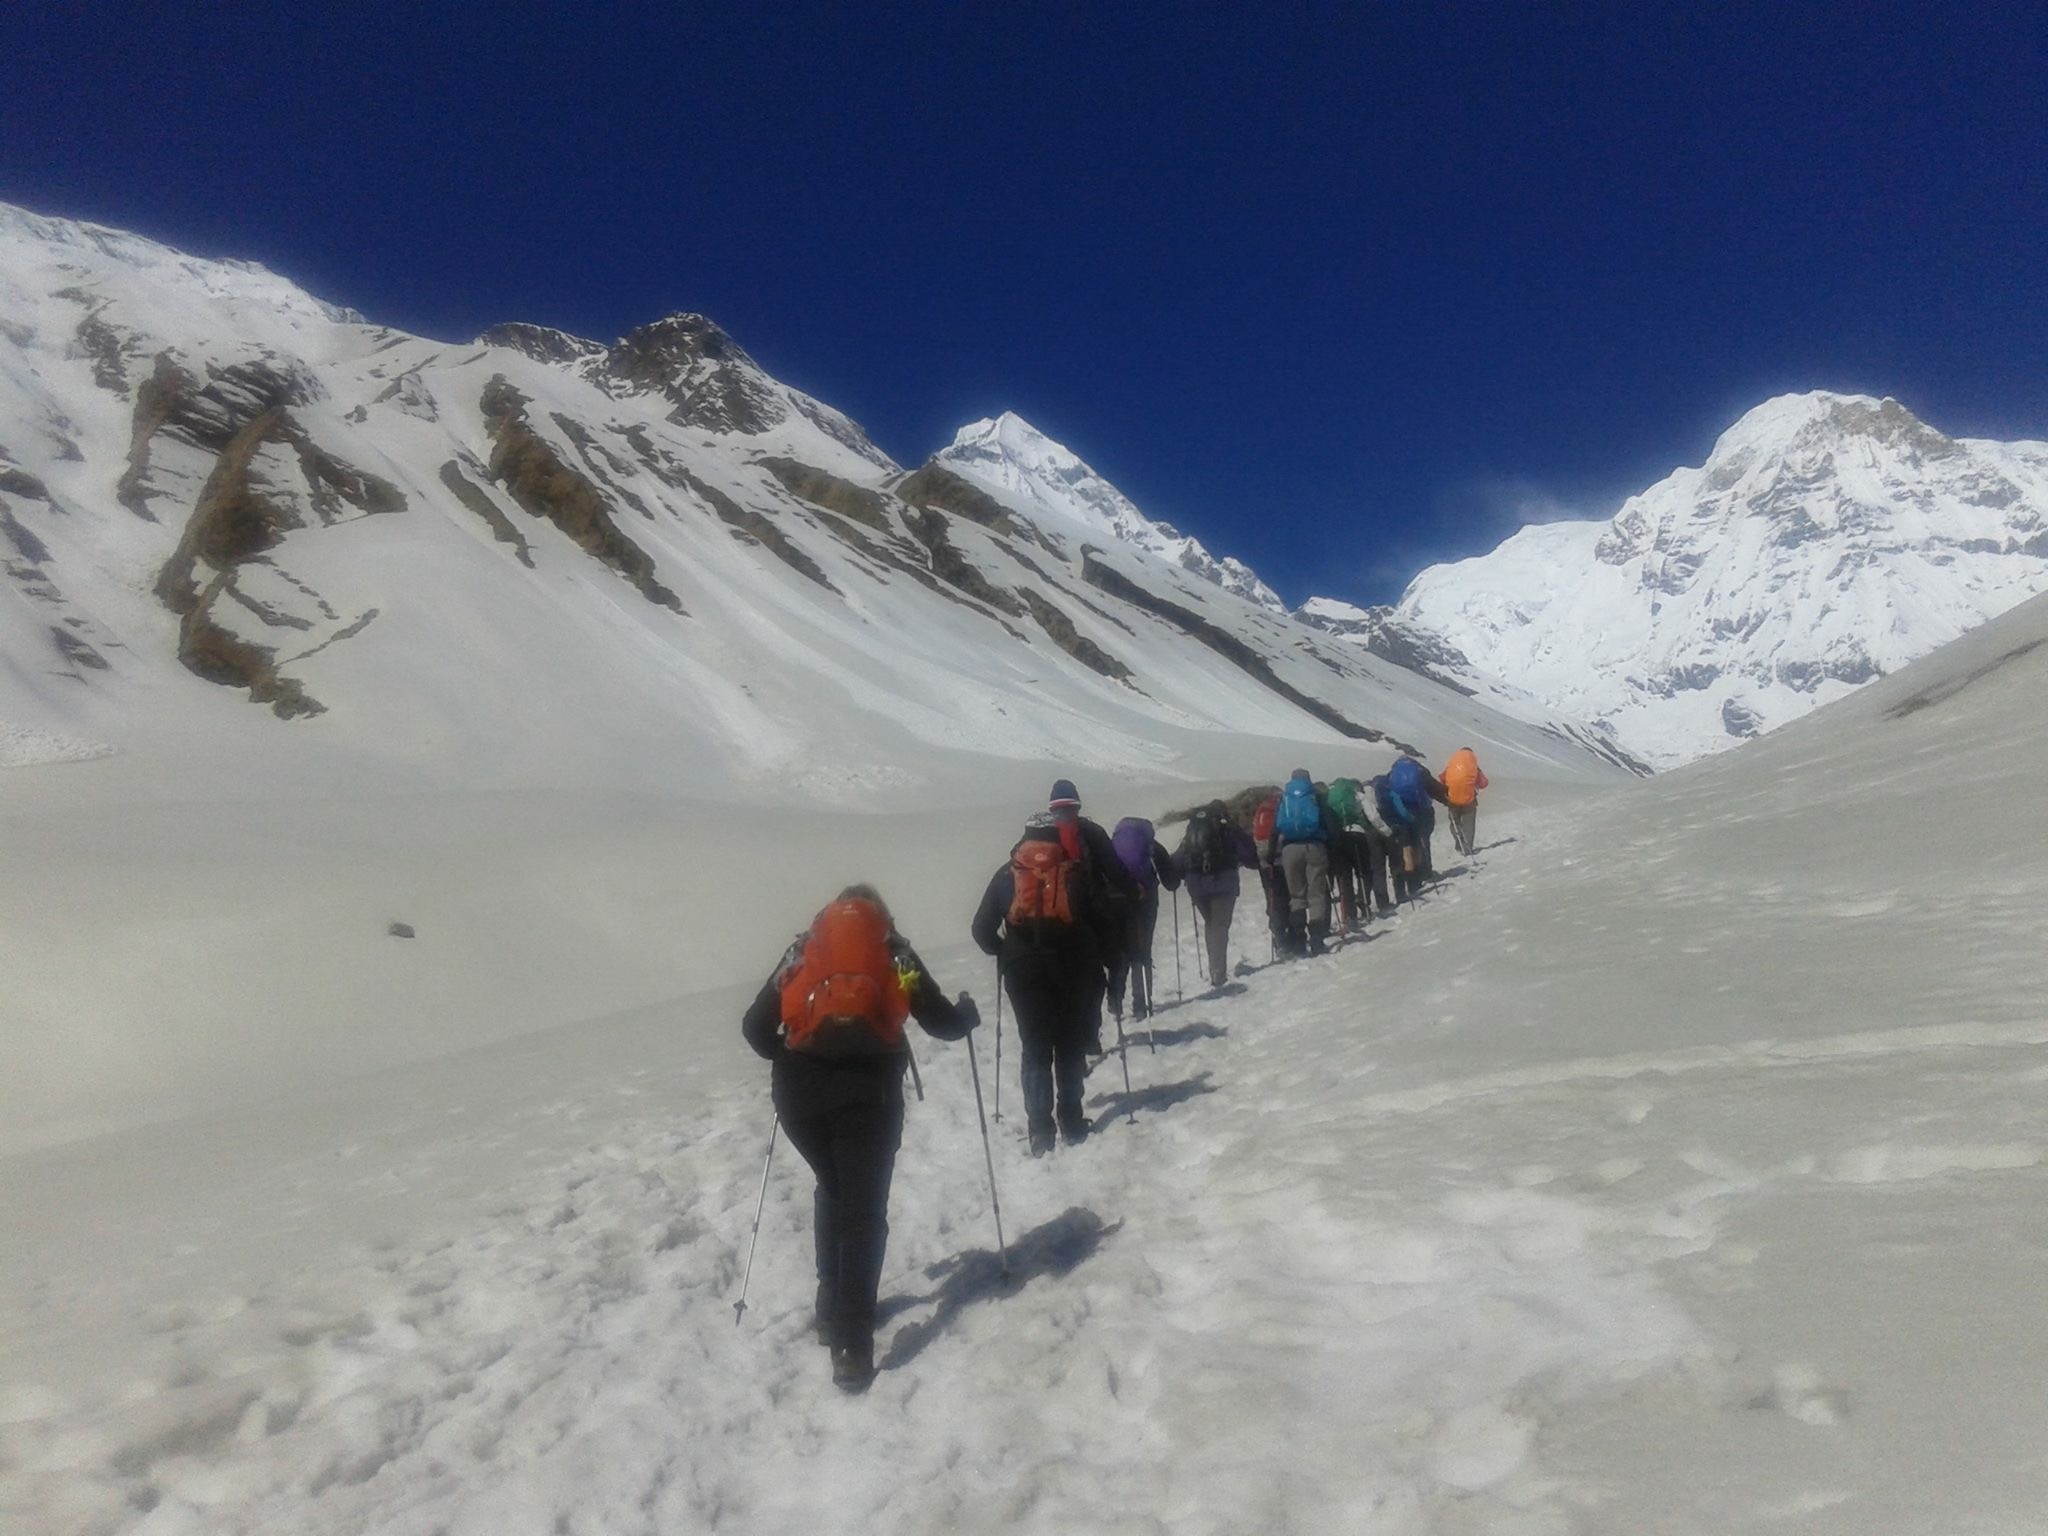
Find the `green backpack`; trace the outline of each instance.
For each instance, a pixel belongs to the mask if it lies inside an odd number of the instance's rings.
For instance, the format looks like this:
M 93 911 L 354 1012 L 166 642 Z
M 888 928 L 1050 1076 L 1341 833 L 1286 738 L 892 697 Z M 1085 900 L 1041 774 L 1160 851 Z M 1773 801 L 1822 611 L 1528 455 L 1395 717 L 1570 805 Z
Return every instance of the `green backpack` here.
M 1340 826 L 1347 827 L 1364 824 L 1358 800 L 1359 780 L 1342 778 L 1332 782 L 1329 787 L 1327 801 L 1330 810 Z

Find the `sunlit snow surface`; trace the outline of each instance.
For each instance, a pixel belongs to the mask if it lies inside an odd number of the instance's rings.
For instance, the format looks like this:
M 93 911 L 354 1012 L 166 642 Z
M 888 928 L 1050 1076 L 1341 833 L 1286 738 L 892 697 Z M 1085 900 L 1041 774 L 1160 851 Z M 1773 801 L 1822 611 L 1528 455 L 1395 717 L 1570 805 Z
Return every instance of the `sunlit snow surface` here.
M 740 986 L 245 1110 L 13 1158 L 6 1163 L 0 1517 L 21 1531 L 519 1533 L 1106 1531 L 1197 1533 L 2038 1533 L 2048 1521 L 2048 1410 L 2040 1370 L 2047 1303 L 2048 817 L 2041 794 L 2048 607 L 2036 600 L 1896 676 L 1738 753 L 1602 798 L 1515 812 L 1512 781 L 1486 801 L 1479 854 L 1369 941 L 1165 1010 L 1126 1099 L 1114 1058 L 1091 1078 L 1101 1135 L 1042 1164 L 1023 1158 L 1010 1082 L 996 1150 L 1014 1272 L 999 1276 L 964 1046 L 927 1045 L 896 1184 L 878 1381 L 865 1399 L 842 1398 L 809 1336 L 809 1179 L 778 1158 L 744 1327 L 732 1315 L 768 1123 L 765 1071 L 737 1041 Z M 988 970 L 962 953 L 960 914 L 911 924 L 942 982 L 988 995 Z M 990 827 L 936 833 L 943 858 L 979 872 L 1001 854 Z M 772 875 L 798 922 L 817 882 L 786 868 Z M 1258 914 L 1243 910 L 1234 937 L 1264 960 Z M 747 947 L 765 971 L 782 936 L 763 931 Z M 993 1089 L 992 1032 L 975 1042 Z
M 1407 588 L 1394 616 L 1455 645 L 1479 672 L 1526 690 L 1551 707 L 1607 727 L 1628 749 L 1657 767 L 1671 767 L 1782 724 L 1925 655 L 2048 586 L 2048 443 L 1947 438 L 1894 401 L 1817 391 L 1767 400 L 1726 430 L 1702 467 L 1680 469 L 1627 502 L 1610 522 L 1562 522 L 1524 528 L 1487 555 L 1425 569 Z

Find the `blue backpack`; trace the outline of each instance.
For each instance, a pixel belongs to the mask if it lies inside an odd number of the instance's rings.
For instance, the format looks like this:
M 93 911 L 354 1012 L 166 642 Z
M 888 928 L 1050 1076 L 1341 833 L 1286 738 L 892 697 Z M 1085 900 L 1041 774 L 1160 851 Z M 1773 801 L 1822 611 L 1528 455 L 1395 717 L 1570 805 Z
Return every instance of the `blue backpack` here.
M 1283 840 L 1293 842 L 1322 841 L 1326 837 L 1322 817 L 1311 783 L 1300 780 L 1290 780 L 1283 793 L 1276 817 L 1275 827 Z
M 1404 820 L 1418 825 L 1424 818 L 1428 803 L 1427 774 L 1422 765 L 1412 757 L 1402 757 L 1393 767 L 1388 776 L 1390 793 Z

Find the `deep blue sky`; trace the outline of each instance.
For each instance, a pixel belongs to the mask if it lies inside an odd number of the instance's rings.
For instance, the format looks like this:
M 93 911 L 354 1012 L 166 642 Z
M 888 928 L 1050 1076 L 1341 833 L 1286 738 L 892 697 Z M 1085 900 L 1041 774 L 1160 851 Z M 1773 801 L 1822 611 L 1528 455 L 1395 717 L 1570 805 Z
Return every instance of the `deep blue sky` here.
M 1272 4 L 1257 6 L 733 4 L 717 6 L 0 6 L 0 199 L 136 229 L 200 253 L 256 258 L 375 319 L 451 339 L 515 317 L 607 339 L 674 308 L 709 312 L 776 374 L 853 413 L 896 458 L 914 463 L 972 417 L 1012 407 L 1076 449 L 1148 510 L 1248 559 L 1287 595 L 1389 599 L 1419 564 L 1488 548 L 1522 516 L 1563 508 L 1600 515 L 1680 462 L 1698 463 L 1723 425 L 1772 392 L 1814 386 L 1892 393 L 1951 433 L 2048 437 L 2048 4 Z

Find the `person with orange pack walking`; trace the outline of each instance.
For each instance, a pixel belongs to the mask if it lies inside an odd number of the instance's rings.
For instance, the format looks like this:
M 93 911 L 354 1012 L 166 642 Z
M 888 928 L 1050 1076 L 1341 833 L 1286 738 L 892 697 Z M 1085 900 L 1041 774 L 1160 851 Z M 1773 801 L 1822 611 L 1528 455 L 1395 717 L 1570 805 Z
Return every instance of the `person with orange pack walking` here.
M 1460 853 L 1469 857 L 1476 850 L 1476 817 L 1478 792 L 1489 787 L 1489 782 L 1478 762 L 1475 751 L 1469 747 L 1462 747 L 1452 755 L 1441 777 L 1448 798 L 1449 820 L 1454 842 Z
M 816 1325 L 819 1339 L 830 1347 L 833 1379 L 845 1391 L 862 1392 L 875 1375 L 873 1352 L 878 1287 L 888 1232 L 889 1190 L 905 1114 L 903 1079 L 912 1062 L 903 1024 L 911 1018 L 936 1039 L 963 1039 L 980 1022 L 977 1008 L 967 993 L 951 1000 L 934 984 L 872 887 L 857 884 L 842 891 L 790 947 L 743 1017 L 746 1043 L 772 1063 L 771 1088 L 778 1125 L 817 1176 L 814 1216 L 817 1275 Z

